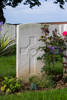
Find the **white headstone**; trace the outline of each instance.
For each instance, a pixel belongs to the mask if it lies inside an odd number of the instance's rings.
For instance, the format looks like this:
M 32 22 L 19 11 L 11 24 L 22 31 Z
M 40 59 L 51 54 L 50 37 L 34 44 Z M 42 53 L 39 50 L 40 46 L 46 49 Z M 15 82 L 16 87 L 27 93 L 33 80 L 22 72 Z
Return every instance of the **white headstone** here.
M 40 56 L 41 52 L 37 51 L 37 48 L 40 46 L 42 46 L 42 44 L 39 40 L 41 35 L 42 35 L 41 24 L 26 24 L 24 25 L 19 25 L 17 28 L 17 77 L 25 77 L 25 78 L 33 74 L 37 74 L 40 73 L 41 67 L 43 66 L 42 62 L 37 60 L 37 57 Z

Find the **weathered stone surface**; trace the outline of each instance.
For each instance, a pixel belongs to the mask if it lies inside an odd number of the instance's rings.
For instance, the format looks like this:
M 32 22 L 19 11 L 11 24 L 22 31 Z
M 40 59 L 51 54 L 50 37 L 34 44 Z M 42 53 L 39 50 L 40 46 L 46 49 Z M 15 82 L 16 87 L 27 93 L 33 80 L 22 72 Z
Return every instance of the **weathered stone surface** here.
M 41 25 L 42 24 L 31 24 L 27 25 L 20 25 L 18 28 L 18 33 L 19 31 L 18 35 L 20 36 L 17 37 L 18 39 L 17 38 L 18 42 L 18 46 L 17 50 L 18 48 L 17 53 L 18 53 L 17 57 L 18 55 L 17 62 L 18 62 L 17 65 L 17 77 L 24 76 L 22 77 L 27 77 L 31 74 L 35 74 L 40 73 L 40 68 L 43 66 L 41 62 L 39 61 L 37 61 L 37 57 L 40 56 L 41 53 L 38 51 L 37 50 L 38 47 L 42 45 L 43 44 L 39 41 L 41 34 L 42 36 Z

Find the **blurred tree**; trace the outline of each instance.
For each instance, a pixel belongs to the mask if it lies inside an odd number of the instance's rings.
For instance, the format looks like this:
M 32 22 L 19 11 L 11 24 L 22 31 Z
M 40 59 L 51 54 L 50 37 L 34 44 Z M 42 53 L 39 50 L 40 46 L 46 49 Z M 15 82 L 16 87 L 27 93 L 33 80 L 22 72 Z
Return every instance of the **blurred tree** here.
M 3 11 L 3 7 L 4 8 L 8 5 L 14 7 L 16 7 L 19 3 L 23 2 L 24 5 L 29 5 L 30 9 L 31 8 L 37 5 L 38 6 L 42 5 L 40 4 L 42 3 L 38 0 L 0 0 L 0 21 L 4 21 L 2 22 L 5 23 L 5 19 Z M 55 3 L 59 3 L 60 7 L 63 8 L 64 3 L 67 2 L 67 0 L 55 0 L 54 4 Z M 48 0 L 43 0 L 46 1 Z

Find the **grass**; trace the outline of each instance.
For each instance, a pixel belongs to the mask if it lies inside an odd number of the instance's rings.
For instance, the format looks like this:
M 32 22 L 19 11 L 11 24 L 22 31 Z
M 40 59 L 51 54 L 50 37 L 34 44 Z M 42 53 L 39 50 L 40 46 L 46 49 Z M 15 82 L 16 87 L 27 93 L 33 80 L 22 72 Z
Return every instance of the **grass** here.
M 0 57 L 0 77 L 9 76 L 15 76 L 16 72 L 16 56 L 12 55 L 14 56 L 6 56 Z
M 35 91 L 33 92 L 29 91 L 31 92 L 27 91 L 29 92 L 19 93 L 15 94 L 7 95 L 0 96 L 0 100 L 67 100 L 67 88 L 65 89 L 60 89 L 62 90 L 58 89 L 45 91 L 35 92 Z

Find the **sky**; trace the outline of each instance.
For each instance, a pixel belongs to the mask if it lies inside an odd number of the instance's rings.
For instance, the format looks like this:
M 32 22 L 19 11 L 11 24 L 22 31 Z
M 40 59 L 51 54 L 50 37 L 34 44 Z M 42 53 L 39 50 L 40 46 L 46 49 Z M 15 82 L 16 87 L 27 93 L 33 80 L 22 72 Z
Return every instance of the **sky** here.
M 44 22 L 42 23 L 47 22 L 61 22 L 66 21 L 67 23 L 67 2 L 64 6 L 65 9 L 61 9 L 59 6 L 59 4 L 55 4 L 54 5 L 53 0 L 48 0 L 47 2 L 43 0 L 41 0 L 41 6 L 39 7 L 36 6 L 31 9 L 30 7 L 29 9 L 29 6 L 24 5 L 21 3 L 15 8 L 13 8 L 9 6 L 7 6 L 4 10 L 4 15 L 6 19 L 6 23 L 16 24 L 20 24 L 35 23 L 40 23 Z

